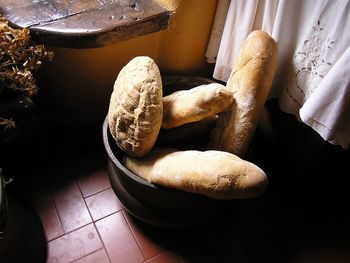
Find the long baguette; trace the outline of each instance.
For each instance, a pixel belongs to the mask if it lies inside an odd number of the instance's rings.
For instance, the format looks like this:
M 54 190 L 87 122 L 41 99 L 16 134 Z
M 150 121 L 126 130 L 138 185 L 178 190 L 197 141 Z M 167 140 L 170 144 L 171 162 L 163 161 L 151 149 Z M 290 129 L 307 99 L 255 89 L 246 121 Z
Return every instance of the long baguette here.
M 178 127 L 187 123 L 195 122 L 216 114 L 225 110 L 233 101 L 232 94 L 226 90 L 224 86 L 218 83 L 209 84 L 198 86 L 188 90 L 183 90 L 175 92 L 163 98 L 163 115 L 162 128 L 167 129 Z
M 259 116 L 263 109 L 264 104 L 271 87 L 277 63 L 277 46 L 274 40 L 266 33 L 262 31 L 252 31 L 243 43 L 237 60 L 228 80 L 226 87 L 233 94 L 234 100 L 228 110 L 221 114 L 215 128 L 212 131 L 208 149 L 222 150 L 233 153 L 241 157 L 244 157 L 256 128 Z
M 178 151 L 174 149 L 165 149 L 155 148 L 148 155 L 142 158 L 134 158 L 127 156 L 124 157 L 125 166 L 131 171 L 137 175 L 155 184 L 188 192 L 200 194 L 216 199 L 232 199 L 249 198 L 257 196 L 263 193 L 267 186 L 267 178 L 263 170 L 254 164 L 244 160 L 230 153 L 218 151 L 203 151 L 205 152 L 191 150 L 185 151 Z

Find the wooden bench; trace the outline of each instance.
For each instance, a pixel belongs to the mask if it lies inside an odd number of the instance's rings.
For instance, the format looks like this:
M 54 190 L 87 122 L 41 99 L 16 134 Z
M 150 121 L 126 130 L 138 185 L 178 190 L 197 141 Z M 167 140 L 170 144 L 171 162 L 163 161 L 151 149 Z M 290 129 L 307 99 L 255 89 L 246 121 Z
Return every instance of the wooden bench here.
M 94 48 L 109 45 L 114 43 L 161 30 L 168 27 L 170 16 L 170 11 L 164 8 L 152 0 L 2 0 L 0 3 L 0 13 L 8 20 L 10 25 L 17 28 L 29 28 L 33 39 L 37 41 L 48 45 L 75 48 Z

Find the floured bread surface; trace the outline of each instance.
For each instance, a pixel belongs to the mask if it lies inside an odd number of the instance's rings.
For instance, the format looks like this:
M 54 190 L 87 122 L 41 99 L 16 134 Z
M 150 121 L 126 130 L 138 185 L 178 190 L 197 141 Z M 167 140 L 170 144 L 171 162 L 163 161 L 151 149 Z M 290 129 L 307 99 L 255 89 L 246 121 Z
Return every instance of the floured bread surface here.
M 266 33 L 262 31 L 252 31 L 243 43 L 236 62 L 228 80 L 226 87 L 233 94 L 234 100 L 228 110 L 221 114 L 215 128 L 213 129 L 208 147 L 210 149 L 221 150 L 233 153 L 241 157 L 245 155 L 256 127 L 259 116 L 263 109 L 265 101 L 270 90 L 275 73 L 277 62 L 277 46 L 274 40 Z
M 234 199 L 249 198 L 257 196 L 261 194 L 265 191 L 268 184 L 267 178 L 263 170 L 254 164 L 244 160 L 230 153 L 219 151 L 197 151 L 193 150 L 183 151 L 177 151 L 176 149 L 156 148 L 143 158 L 137 158 L 125 157 L 124 161 L 127 168 L 137 175 L 144 178 L 152 183 L 171 188 L 204 195 L 216 199 Z
M 189 123 L 199 121 L 223 111 L 232 103 L 233 99 L 231 92 L 225 89 L 225 86 L 218 83 L 212 83 L 210 84 L 198 86 L 188 90 L 183 90 L 175 92 L 163 98 L 163 119 L 162 128 L 168 129 L 180 126 Z
M 108 118 L 109 129 L 118 146 L 129 155 L 139 157 L 143 156 L 149 152 L 153 147 L 160 129 L 162 121 L 163 108 L 162 103 L 162 83 L 160 73 L 158 68 L 154 61 L 150 58 L 145 56 L 140 56 L 133 59 L 120 71 L 114 85 L 114 89 L 110 99 Z

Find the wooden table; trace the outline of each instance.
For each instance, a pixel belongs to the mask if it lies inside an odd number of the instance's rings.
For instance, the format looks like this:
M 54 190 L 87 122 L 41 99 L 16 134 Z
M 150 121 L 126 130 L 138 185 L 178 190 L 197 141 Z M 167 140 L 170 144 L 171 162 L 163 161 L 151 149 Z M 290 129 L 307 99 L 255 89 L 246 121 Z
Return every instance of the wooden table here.
M 14 27 L 25 28 L 29 28 L 33 39 L 40 42 L 54 46 L 58 46 L 74 48 L 92 48 L 104 46 L 114 43 L 161 30 L 167 28 L 170 16 L 170 11 L 162 7 L 152 0 L 0 0 L 0 13 L 8 20 L 10 25 Z

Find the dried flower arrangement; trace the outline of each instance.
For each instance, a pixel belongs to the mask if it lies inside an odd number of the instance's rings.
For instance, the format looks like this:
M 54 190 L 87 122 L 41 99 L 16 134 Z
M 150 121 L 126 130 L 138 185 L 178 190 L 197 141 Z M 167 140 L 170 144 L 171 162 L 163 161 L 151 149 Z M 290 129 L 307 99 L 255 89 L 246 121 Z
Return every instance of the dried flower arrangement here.
M 15 29 L 9 26 L 7 20 L 0 15 L 0 101 L 15 96 L 24 95 L 32 96 L 38 92 L 38 87 L 32 72 L 36 71 L 39 68 L 43 61 L 52 60 L 54 54 L 51 49 L 42 45 L 37 45 L 30 39 L 29 30 L 25 28 L 23 29 Z M 4 129 L 15 127 L 15 123 L 11 118 L 5 117 L 0 115 L 0 127 Z

